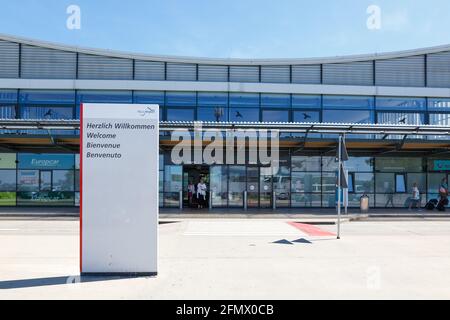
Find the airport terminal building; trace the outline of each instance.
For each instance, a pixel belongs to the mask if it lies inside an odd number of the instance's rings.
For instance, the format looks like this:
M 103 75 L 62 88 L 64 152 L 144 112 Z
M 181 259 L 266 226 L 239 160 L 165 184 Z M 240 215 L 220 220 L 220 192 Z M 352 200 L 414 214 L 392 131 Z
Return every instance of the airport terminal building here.
M 358 206 L 360 196 L 367 193 L 372 207 L 406 207 L 412 186 L 416 182 L 422 194 L 421 203 L 436 197 L 442 180 L 450 175 L 450 45 L 392 53 L 325 58 L 299 59 L 218 59 L 145 55 L 75 47 L 0 35 L 0 201 L 0 206 L 79 206 L 79 132 L 77 128 L 48 130 L 40 127 L 40 122 L 47 120 L 79 120 L 81 103 L 133 103 L 156 104 L 160 105 L 160 141 L 159 190 L 160 207 L 179 207 L 182 190 L 182 206 L 188 206 L 187 187 L 189 180 L 195 183 L 203 176 L 211 195 L 211 207 L 216 208 L 243 208 L 245 198 L 249 208 L 275 208 L 335 207 L 337 164 L 335 160 L 337 135 L 330 128 L 346 124 L 346 143 L 351 158 L 347 161 L 349 206 Z M 260 128 L 275 126 L 280 129 L 280 170 L 274 175 L 262 174 L 261 165 L 253 163 L 237 164 L 176 164 L 172 162 L 170 132 L 173 127 L 191 129 L 195 121 L 205 122 L 210 127 L 225 131 L 241 126 Z M 409 129 L 409 134 L 391 134 L 383 131 L 383 125 Z M 352 124 L 370 127 L 366 134 L 352 134 Z M 419 128 L 439 128 L 440 135 L 421 135 Z M 26 121 L 35 123 L 36 128 L 25 130 L 14 125 Z M 295 131 L 296 126 L 308 129 L 303 132 Z M 117 192 L 120 197 L 120 181 L 117 181 Z

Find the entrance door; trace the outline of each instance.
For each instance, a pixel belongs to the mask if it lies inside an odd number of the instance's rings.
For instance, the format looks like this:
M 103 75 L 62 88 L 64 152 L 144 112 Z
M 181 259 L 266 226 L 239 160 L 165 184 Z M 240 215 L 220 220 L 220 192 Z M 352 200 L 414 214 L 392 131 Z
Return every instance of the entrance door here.
M 197 165 L 184 165 L 183 168 L 183 208 L 193 208 L 197 209 L 201 207 L 205 209 L 209 207 L 209 195 L 210 181 L 209 166 Z M 197 197 L 197 188 L 198 184 L 202 179 L 206 186 L 206 196 L 203 201 Z M 190 183 L 194 185 L 194 192 L 192 196 L 193 197 L 189 197 L 188 187 Z
M 263 208 L 268 208 L 272 207 L 272 202 L 273 198 L 272 193 L 273 187 L 272 185 L 273 179 L 272 175 L 267 175 L 263 174 L 263 171 L 261 167 L 260 170 L 260 189 L 259 193 L 260 197 L 260 207 Z

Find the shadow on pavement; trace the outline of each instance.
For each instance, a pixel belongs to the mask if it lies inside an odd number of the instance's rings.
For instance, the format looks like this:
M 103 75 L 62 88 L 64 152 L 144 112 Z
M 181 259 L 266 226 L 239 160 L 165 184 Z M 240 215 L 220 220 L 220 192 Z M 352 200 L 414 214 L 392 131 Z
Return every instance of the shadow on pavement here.
M 44 278 L 24 279 L 14 280 L 0 281 L 0 290 L 7 289 L 15 289 L 37 287 L 49 286 L 58 285 L 84 283 L 105 281 L 125 279 L 136 278 L 143 277 L 141 276 L 62 276 L 58 277 L 48 277 Z
M 285 244 L 292 245 L 293 243 L 286 239 L 283 239 L 275 241 L 271 242 L 274 244 Z

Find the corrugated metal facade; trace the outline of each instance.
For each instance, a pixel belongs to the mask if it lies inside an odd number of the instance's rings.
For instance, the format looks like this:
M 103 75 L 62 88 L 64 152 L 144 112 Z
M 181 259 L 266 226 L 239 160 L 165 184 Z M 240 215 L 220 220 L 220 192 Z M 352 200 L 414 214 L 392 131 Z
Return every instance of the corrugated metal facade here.
M 373 77 L 373 61 L 365 61 L 361 62 L 342 63 L 332 64 L 323 64 L 323 84 L 346 85 L 363 85 L 370 86 L 374 84 Z
M 393 86 L 416 87 L 421 87 L 425 86 L 425 57 L 422 55 L 416 56 L 383 60 L 376 60 L 376 85 L 381 86 Z
M 11 42 L 0 40 L 0 78 L 19 78 L 19 44 Z
M 292 83 L 303 84 L 320 84 L 321 82 L 321 66 L 319 65 L 293 65 L 292 68 Z
M 21 66 L 21 74 L 22 78 L 39 79 L 37 78 L 52 79 L 74 79 L 76 76 L 76 53 L 39 47 L 26 45 L 22 45 Z
M 270 83 L 290 83 L 290 66 L 262 66 L 261 69 L 261 82 Z
M 165 63 L 163 62 L 144 61 L 136 60 L 135 63 L 135 80 L 148 80 L 161 81 L 165 80 Z
M 427 57 L 427 85 L 431 87 L 435 87 L 450 88 L 450 51 L 448 52 L 444 52 L 440 53 L 430 54 Z
M 178 62 L 146 61 L 130 58 L 111 57 L 98 54 L 78 53 L 68 50 L 60 50 L 37 45 L 23 44 L 5 40 L 0 40 L 0 78 L 57 79 L 77 79 L 119 80 L 176 81 L 247 82 L 342 85 L 368 86 L 427 87 L 450 88 L 450 51 L 417 55 L 395 58 L 337 63 L 286 65 L 214 65 Z
M 228 82 L 228 66 L 208 65 L 199 65 L 198 68 L 198 81 L 202 81 Z
M 133 77 L 133 60 L 111 57 L 94 55 L 82 54 L 80 52 L 78 60 L 78 79 L 100 79 L 123 80 L 131 80 Z
M 192 64 L 172 63 L 167 63 L 167 80 L 180 81 L 196 81 L 197 73 L 197 69 L 196 64 Z
M 257 66 L 230 66 L 230 81 L 233 82 L 259 82 L 259 67 Z

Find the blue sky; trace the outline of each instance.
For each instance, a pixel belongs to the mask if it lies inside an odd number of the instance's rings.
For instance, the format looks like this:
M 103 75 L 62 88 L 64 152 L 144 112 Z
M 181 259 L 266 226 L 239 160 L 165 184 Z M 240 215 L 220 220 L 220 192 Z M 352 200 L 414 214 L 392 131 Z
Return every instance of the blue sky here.
M 446 44 L 450 44 L 450 1 L 446 0 L 378 0 L 270 0 L 72 0 L 0 0 L 0 33 L 20 36 L 79 46 L 155 54 L 234 58 L 276 58 L 315 57 L 393 51 Z M 78 5 L 81 10 L 81 30 L 69 30 L 66 26 L 67 15 L 66 8 L 72 4 Z M 369 30 L 365 24 L 369 16 L 366 12 L 367 7 L 374 4 L 381 8 L 381 30 Z

